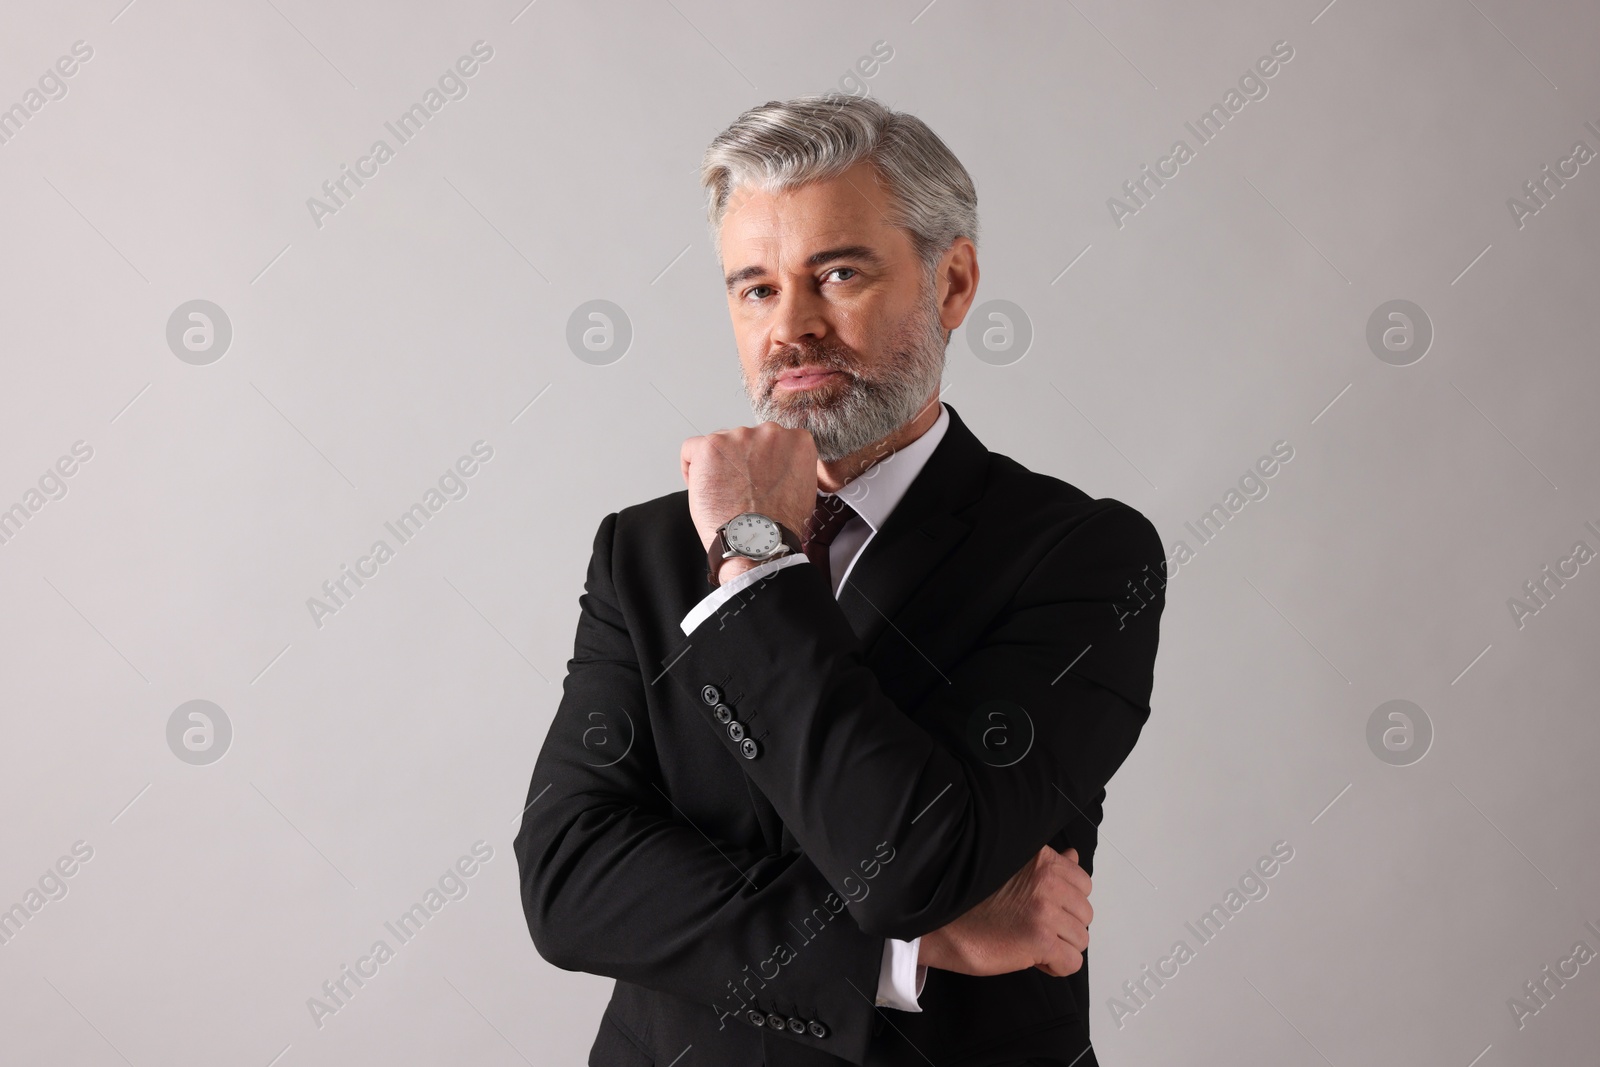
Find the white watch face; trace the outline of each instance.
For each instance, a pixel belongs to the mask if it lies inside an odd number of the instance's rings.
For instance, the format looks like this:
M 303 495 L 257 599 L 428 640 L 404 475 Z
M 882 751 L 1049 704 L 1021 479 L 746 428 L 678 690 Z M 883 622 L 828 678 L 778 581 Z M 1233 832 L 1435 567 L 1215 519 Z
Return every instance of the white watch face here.
M 766 557 L 776 551 L 783 543 L 779 528 L 773 520 L 756 513 L 744 513 L 729 521 L 725 528 L 725 539 L 729 548 L 741 555 L 754 558 Z

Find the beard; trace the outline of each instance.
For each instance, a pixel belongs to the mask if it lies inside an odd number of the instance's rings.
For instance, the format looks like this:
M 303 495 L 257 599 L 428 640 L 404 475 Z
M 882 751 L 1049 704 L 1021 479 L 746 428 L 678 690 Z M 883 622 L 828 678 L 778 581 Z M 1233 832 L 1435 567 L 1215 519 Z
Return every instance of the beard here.
M 900 321 L 889 338 L 884 366 L 865 372 L 861 358 L 848 346 L 830 336 L 810 345 L 790 345 L 772 354 L 761 366 L 759 383 L 752 383 L 741 367 L 741 379 L 755 415 L 789 429 L 806 429 L 814 438 L 819 460 L 833 463 L 886 439 L 921 413 L 941 383 L 947 340 L 930 287 L 926 285 L 917 306 Z M 775 392 L 774 384 L 783 371 L 810 364 L 839 372 L 839 377 L 811 390 Z

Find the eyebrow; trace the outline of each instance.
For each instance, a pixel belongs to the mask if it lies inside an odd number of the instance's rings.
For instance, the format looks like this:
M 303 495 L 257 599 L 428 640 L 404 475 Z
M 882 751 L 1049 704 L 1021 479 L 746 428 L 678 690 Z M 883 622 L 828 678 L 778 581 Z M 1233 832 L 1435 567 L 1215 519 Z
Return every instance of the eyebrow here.
M 807 258 L 806 266 L 813 269 L 841 259 L 857 260 L 875 267 L 883 267 L 886 261 L 871 247 L 863 245 L 850 245 L 820 251 Z M 727 275 L 725 280 L 727 289 L 731 291 L 742 282 L 768 274 L 765 266 L 753 265 L 742 268 Z

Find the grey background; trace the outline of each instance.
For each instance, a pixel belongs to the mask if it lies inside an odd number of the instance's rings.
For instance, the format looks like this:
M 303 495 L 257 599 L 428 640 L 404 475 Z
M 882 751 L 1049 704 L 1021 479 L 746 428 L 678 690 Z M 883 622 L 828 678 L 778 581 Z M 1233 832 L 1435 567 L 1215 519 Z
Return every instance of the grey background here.
M 1029 317 L 1032 348 L 1004 366 L 952 341 L 947 396 L 989 448 L 1136 508 L 1197 551 L 1171 583 L 1150 724 L 1111 788 L 1095 886 L 1092 1025 L 1103 1063 L 1550 1064 L 1594 1059 L 1600 963 L 1591 963 L 1520 1029 L 1506 1002 L 1600 924 L 1594 690 L 1600 566 L 1587 565 L 1520 629 L 1506 603 L 1600 524 L 1594 361 L 1600 163 L 1589 164 L 1519 229 L 1506 201 L 1600 126 L 1600 12 L 1591 4 L 1494 0 L 1172 3 L 617 4 L 117 1 L 7 8 L 0 34 L 0 105 L 10 107 L 79 39 L 94 55 L 0 150 L 0 282 L 4 311 L 0 507 L 11 507 L 80 439 L 94 453 L 0 550 L 0 906 L 10 907 L 78 840 L 94 854 L 0 951 L 0 1060 L 85 1064 L 582 1063 L 611 982 L 554 970 L 532 950 L 519 908 L 511 837 L 564 674 L 592 535 L 606 512 L 679 488 L 678 445 L 688 435 L 749 420 L 694 173 L 705 143 L 747 105 L 833 87 L 880 40 L 894 57 L 854 87 L 925 118 L 963 159 L 981 191 L 980 300 L 1010 300 Z M 453 100 L 320 229 L 305 204 L 479 39 L 495 52 Z M 481 838 L 494 858 L 320 1030 L 305 1004 Z M 335 615 L 316 626 L 305 604 L 480 439 L 494 458 Z M 1281 39 L 1295 57 L 1121 229 L 1106 204 Z M 1107 1004 L 1279 840 L 1295 858 L 1119 1030 Z M 1435 331 L 1427 356 L 1403 368 L 1379 360 L 1365 342 L 1369 315 L 1396 298 L 1420 305 Z M 1425 759 L 1395 767 L 1367 747 L 1368 717 L 1397 698 L 1424 709 L 1434 734 Z M 622 359 L 594 366 L 567 348 L 568 317 L 596 298 L 624 308 L 634 335 Z M 196 298 L 225 310 L 232 345 L 207 366 L 180 361 L 165 341 L 169 315 Z M 168 749 L 168 718 L 191 699 L 215 702 L 233 729 L 223 758 L 196 766 Z M 1295 454 L 1210 545 L 1184 530 L 1280 440 Z

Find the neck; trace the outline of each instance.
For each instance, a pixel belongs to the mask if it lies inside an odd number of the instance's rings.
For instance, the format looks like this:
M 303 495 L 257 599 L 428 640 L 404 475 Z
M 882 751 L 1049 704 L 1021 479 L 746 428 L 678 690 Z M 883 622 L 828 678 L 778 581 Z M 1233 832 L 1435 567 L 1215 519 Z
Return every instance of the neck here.
M 874 442 L 838 460 L 829 462 L 818 461 L 817 469 L 819 489 L 836 494 L 842 487 L 861 475 L 874 464 L 918 439 L 934 425 L 942 411 L 937 389 L 916 416 L 887 437 Z

